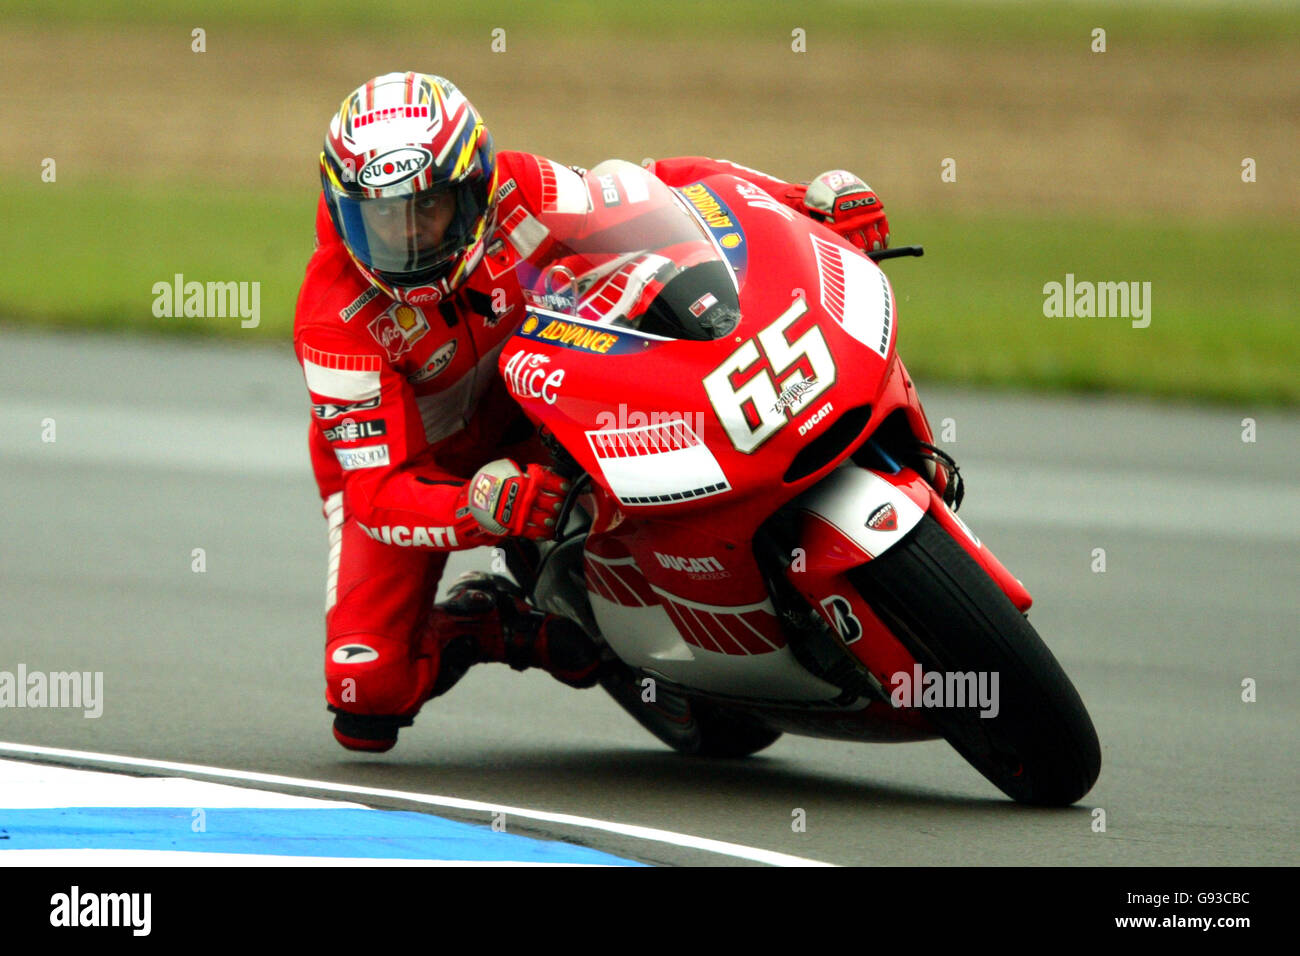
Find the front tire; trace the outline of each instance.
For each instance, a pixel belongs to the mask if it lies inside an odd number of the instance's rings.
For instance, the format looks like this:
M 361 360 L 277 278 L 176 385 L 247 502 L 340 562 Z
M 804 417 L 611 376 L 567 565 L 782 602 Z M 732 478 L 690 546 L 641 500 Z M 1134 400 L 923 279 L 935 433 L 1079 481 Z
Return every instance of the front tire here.
M 926 709 L 923 713 L 960 754 L 1005 794 L 1025 804 L 1060 806 L 1074 803 L 1089 791 L 1099 775 L 1101 756 L 1095 728 L 1074 686 L 1032 626 L 960 544 L 928 513 L 907 537 L 870 562 L 850 572 L 850 581 L 925 671 L 998 674 L 998 713 L 981 718 L 978 707 L 942 707 Z

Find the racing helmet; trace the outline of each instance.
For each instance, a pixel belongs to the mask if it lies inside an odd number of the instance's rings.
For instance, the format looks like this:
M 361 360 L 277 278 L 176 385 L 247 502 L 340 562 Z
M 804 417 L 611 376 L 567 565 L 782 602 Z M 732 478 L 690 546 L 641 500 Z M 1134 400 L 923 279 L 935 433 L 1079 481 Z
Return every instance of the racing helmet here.
M 320 159 L 323 192 L 333 225 L 359 270 L 382 291 L 400 302 L 417 305 L 436 305 L 462 284 L 480 261 L 495 224 L 497 166 L 491 137 L 478 112 L 451 82 L 439 76 L 410 72 L 384 74 L 368 81 L 347 96 L 330 124 Z

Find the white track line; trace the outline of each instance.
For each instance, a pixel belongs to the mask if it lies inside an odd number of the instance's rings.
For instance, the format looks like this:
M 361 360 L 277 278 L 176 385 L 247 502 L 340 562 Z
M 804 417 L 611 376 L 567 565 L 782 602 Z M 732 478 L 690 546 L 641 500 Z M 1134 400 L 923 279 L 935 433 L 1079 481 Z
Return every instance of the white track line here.
M 658 829 L 566 814 L 520 808 L 458 798 L 344 784 L 198 765 L 5 742 L 0 742 L 0 751 L 11 754 L 65 758 L 96 764 L 107 764 L 203 775 L 246 782 L 402 800 L 428 805 L 483 812 L 488 814 L 500 812 L 524 818 L 596 830 L 778 866 L 829 866 L 833 864 L 762 849 Z

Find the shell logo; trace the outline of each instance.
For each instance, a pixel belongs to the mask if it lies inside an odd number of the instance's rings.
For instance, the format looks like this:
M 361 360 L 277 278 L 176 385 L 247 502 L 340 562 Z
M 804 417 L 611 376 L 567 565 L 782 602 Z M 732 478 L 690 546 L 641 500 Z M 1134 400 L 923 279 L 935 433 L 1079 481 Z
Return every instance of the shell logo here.
M 742 240 L 739 234 L 732 232 L 725 235 L 719 240 L 720 244 L 725 248 L 729 249 L 734 248 L 740 244 Z
M 393 316 L 396 322 L 400 328 L 407 332 L 411 331 L 417 324 L 419 320 L 419 316 L 415 309 L 406 305 L 401 305 L 394 311 Z
M 530 316 L 525 322 L 522 329 L 523 333 L 531 333 L 536 329 L 539 323 L 535 316 Z

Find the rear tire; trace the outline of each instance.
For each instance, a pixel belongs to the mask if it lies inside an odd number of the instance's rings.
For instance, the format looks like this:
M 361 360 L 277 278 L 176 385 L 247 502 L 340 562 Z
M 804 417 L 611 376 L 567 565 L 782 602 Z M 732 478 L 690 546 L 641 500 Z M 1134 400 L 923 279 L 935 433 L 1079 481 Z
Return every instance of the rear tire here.
M 850 581 L 925 671 L 998 673 L 998 713 L 985 719 L 976 707 L 924 709 L 924 714 L 958 752 L 1005 794 L 1022 803 L 1057 806 L 1073 804 L 1089 791 L 1098 777 L 1101 759 L 1097 734 L 1077 691 L 1033 627 L 964 548 L 928 514 L 906 538 L 870 562 L 850 572 Z
M 735 758 L 744 757 L 768 747 L 781 736 L 781 732 L 769 729 L 711 701 L 682 696 L 661 687 L 655 687 L 655 701 L 643 701 L 644 688 L 631 668 L 621 662 L 612 662 L 599 683 L 628 713 L 657 738 L 678 752 L 692 756 Z

